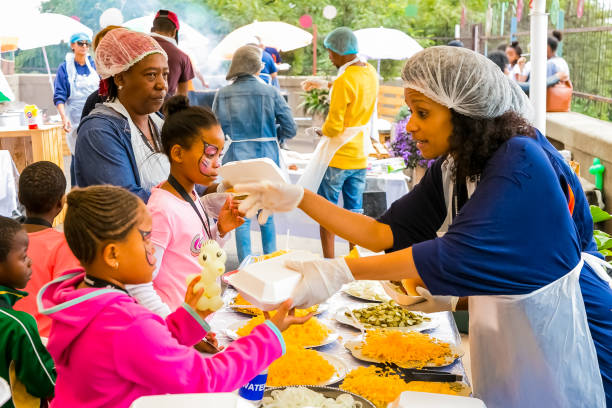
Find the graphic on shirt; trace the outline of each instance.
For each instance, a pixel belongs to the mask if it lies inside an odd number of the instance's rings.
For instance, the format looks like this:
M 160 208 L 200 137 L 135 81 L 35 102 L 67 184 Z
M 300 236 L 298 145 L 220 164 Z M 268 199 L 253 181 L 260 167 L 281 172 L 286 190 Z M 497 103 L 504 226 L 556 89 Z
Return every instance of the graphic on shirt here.
M 206 234 L 203 231 L 202 234 L 196 234 L 193 238 L 190 245 L 190 251 L 192 256 L 194 257 L 198 257 L 201 251 L 202 246 L 205 241 Z

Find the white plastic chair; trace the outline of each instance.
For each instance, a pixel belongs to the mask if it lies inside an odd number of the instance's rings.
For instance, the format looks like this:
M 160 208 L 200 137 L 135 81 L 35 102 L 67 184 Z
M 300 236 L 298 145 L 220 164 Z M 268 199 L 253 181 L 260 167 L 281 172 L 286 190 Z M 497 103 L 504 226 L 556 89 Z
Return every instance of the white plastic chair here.
M 2 378 L 0 378 L 0 406 L 1 406 L 5 403 L 10 400 L 11 396 L 11 390 L 9 384 Z

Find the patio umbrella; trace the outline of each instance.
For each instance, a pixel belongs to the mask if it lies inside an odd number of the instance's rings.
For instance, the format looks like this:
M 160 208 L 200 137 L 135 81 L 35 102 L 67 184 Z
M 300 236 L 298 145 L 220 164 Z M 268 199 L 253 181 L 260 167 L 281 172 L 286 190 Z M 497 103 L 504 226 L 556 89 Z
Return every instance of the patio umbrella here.
M 25 15 L 21 16 L 17 15 L 3 16 L 0 21 L 0 41 L 3 45 L 2 47 L 3 51 L 10 46 L 13 50 L 18 48 L 24 50 L 42 48 L 49 80 L 53 92 L 54 88 L 47 56 L 45 46 L 54 45 L 63 42 L 68 43 L 72 35 L 79 32 L 83 32 L 91 37 L 94 33 L 91 29 L 74 19 L 60 14 L 50 13 L 41 13 L 43 14 Z
M 358 40 L 359 48 L 359 54 L 370 59 L 378 60 L 378 70 L 380 70 L 380 59 L 387 59 L 402 60 L 410 57 L 424 48 L 415 40 L 400 30 L 378 27 L 380 28 L 369 28 L 357 30 L 354 33 Z
M 276 21 L 259 22 L 255 22 L 241 27 L 228 34 L 212 51 L 210 58 L 231 60 L 233 54 L 238 48 L 251 42 L 255 36 L 260 37 L 263 44 L 284 51 L 289 51 L 311 45 L 313 36 L 308 32 L 300 28 L 287 23 Z
M 182 21 L 180 21 L 180 29 L 178 35 L 178 47 L 195 60 L 196 65 L 201 65 L 205 64 L 207 55 L 206 50 L 210 41 L 207 37 L 206 37 L 193 27 Z M 150 33 L 150 30 L 153 24 L 154 16 L 152 15 L 137 18 L 124 22 L 123 26 L 133 30 L 145 33 Z

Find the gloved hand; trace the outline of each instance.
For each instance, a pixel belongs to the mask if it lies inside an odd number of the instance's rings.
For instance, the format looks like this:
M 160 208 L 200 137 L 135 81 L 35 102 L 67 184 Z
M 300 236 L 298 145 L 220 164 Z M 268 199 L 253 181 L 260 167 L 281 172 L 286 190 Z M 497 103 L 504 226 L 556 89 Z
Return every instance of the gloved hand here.
M 292 295 L 293 302 L 293 306 L 297 308 L 306 308 L 325 301 L 338 291 L 345 284 L 355 280 L 343 257 L 334 259 L 320 259 L 308 261 L 286 261 L 285 266 L 302 274 L 302 279 Z
M 404 309 L 412 311 L 420 311 L 426 313 L 431 313 L 445 311 L 455 311 L 455 310 L 459 297 L 451 296 L 435 296 L 430 293 L 430 291 L 423 287 L 417 286 L 416 289 L 417 293 L 425 299 L 425 301 L 407 306 L 402 306 Z
M 287 212 L 296 208 L 302 200 L 304 193 L 304 189 L 302 186 L 285 183 L 273 183 L 266 181 L 261 182 L 246 184 L 239 184 L 233 187 L 236 193 L 243 193 L 249 195 L 239 204 L 239 211 L 245 214 L 246 219 L 252 217 L 260 210 L 258 220 L 261 225 L 265 224 L 270 214 L 277 212 Z

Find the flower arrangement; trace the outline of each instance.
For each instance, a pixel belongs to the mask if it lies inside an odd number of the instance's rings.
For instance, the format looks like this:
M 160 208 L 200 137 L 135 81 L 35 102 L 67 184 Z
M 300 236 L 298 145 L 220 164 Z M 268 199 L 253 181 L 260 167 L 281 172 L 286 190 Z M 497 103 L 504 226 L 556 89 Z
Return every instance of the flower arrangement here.
M 412 140 L 412 135 L 406 131 L 406 126 L 410 118 L 410 111 L 404 106 L 400 111 L 397 118 L 394 137 L 391 140 L 391 151 L 394 157 L 402 157 L 407 167 L 410 168 L 420 167 L 427 168 L 433 164 L 435 160 L 429 160 L 424 158 L 421 154 L 416 145 L 416 141 Z
M 299 107 L 305 109 L 306 114 L 326 116 L 329 110 L 330 98 L 329 89 L 313 88 L 301 94 L 304 100 Z

